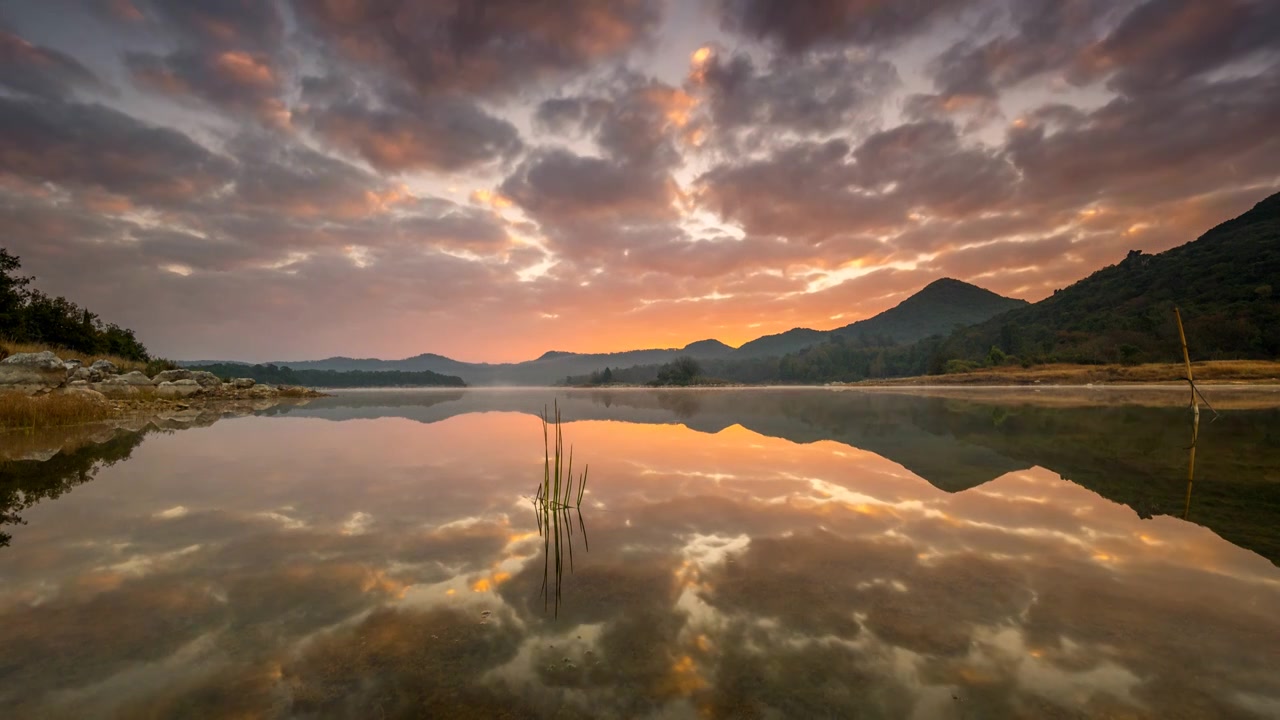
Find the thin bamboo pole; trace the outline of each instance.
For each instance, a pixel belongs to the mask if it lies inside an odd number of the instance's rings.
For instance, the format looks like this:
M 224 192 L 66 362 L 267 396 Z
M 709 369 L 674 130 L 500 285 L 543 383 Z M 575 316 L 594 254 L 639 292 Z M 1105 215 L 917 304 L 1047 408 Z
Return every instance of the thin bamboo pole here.
M 1174 310 L 1178 328 L 1182 351 L 1187 375 L 1186 378 L 1189 384 L 1191 392 L 1191 406 L 1198 425 L 1199 411 L 1197 393 L 1194 383 L 1194 381 L 1185 334 L 1179 308 L 1175 307 Z

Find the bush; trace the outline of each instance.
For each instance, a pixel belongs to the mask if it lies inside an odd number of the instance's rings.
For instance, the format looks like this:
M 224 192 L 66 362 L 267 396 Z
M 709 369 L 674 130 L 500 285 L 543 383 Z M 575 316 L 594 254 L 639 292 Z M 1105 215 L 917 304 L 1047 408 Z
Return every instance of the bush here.
M 156 358 L 147 362 L 143 372 L 149 377 L 153 377 L 161 372 L 172 370 L 180 369 L 180 366 L 172 360 L 161 358 Z
M 960 359 L 953 359 L 946 362 L 944 370 L 944 374 L 955 374 L 972 372 L 982 368 L 981 364 L 972 361 Z

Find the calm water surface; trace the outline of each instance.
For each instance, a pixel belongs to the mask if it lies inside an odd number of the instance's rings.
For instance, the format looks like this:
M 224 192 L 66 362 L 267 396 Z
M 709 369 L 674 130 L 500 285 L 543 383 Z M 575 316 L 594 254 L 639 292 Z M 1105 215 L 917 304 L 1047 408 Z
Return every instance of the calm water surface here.
M 1232 410 L 1200 428 L 1192 487 L 1187 482 L 1191 428 L 1181 393 L 1165 407 L 1085 407 L 814 390 L 557 392 L 529 391 L 363 391 L 189 429 L 120 430 L 0 464 L 0 531 L 10 537 L 0 551 L 0 718 L 184 717 L 931 718 L 1275 718 L 1280 710 L 1280 411 Z M 555 543 L 541 536 L 531 500 L 544 460 L 539 410 L 558 399 L 577 466 L 590 465 L 587 497 L 558 536 L 563 563 L 556 609 Z

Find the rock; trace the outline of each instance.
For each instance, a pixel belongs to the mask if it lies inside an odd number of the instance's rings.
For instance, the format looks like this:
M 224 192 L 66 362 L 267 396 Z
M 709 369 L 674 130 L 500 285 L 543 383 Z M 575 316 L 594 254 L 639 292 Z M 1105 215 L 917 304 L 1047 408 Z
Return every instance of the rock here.
M 108 399 L 104 394 L 91 388 L 86 383 L 83 385 L 66 387 L 58 391 L 61 394 L 85 398 L 101 404 L 108 404 Z
M 249 389 L 255 386 L 256 382 L 253 378 L 238 378 L 231 381 L 236 389 Z
M 157 397 L 173 399 L 180 398 L 187 398 L 205 391 L 196 381 L 189 379 L 180 379 L 170 382 L 161 382 L 156 388 L 156 393 Z
M 92 384 L 92 389 L 111 399 L 127 399 L 136 397 L 140 395 L 141 391 L 138 386 L 128 384 L 119 382 L 119 377 Z
M 106 360 L 97 360 L 89 368 L 99 371 L 104 376 L 118 374 L 119 370 L 115 364 Z
M 159 373 L 153 377 L 153 381 L 157 384 L 165 382 L 172 382 L 180 380 L 192 380 L 192 371 L 184 369 L 175 369 L 173 370 L 167 370 Z
M 44 392 L 64 385 L 67 379 L 67 371 L 62 360 L 49 350 L 38 353 L 20 353 L 9 356 L 0 362 L 0 390 L 12 390 L 32 395 Z
M 106 378 L 101 370 L 90 367 L 81 366 L 75 369 L 69 377 L 70 380 L 75 381 L 99 382 Z
M 90 383 L 85 380 L 71 380 L 67 385 L 68 388 L 90 388 Z
M 70 373 L 81 367 L 83 364 L 81 360 L 77 359 L 71 359 L 63 362 L 64 368 Z
M 139 371 L 133 371 L 112 379 L 111 382 L 113 382 L 135 386 L 142 388 L 150 387 L 154 387 L 155 383 L 143 373 Z
M 277 391 L 269 386 L 261 385 L 257 385 L 254 387 L 249 389 L 248 393 L 251 398 L 271 398 L 277 396 Z
M 189 379 L 193 380 L 203 388 L 216 390 L 222 386 L 222 380 L 217 376 L 212 373 L 205 371 L 190 371 Z

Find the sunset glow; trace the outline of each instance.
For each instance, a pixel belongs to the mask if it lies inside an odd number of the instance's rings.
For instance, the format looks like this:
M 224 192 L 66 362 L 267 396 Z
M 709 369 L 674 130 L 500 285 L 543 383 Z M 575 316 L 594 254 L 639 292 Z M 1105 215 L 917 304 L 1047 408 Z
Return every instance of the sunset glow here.
M 783 0 L 487 2 L 483 13 L 463 14 L 456 2 L 235 3 L 117 0 L 107 3 L 11 3 L 0 10 L 0 211 L 7 247 L 46 293 L 65 296 L 136 332 L 156 354 L 182 359 L 284 360 L 342 356 L 397 358 L 430 352 L 468 361 L 521 361 L 550 350 L 597 352 L 684 345 L 711 337 L 732 345 L 795 327 L 828 328 L 875 315 L 942 276 L 963 279 L 1004 295 L 1036 301 L 1137 249 L 1157 252 L 1186 242 L 1280 189 L 1280 42 L 1259 28 L 1280 27 L 1280 3 L 1251 0 L 1124 0 L 1114 3 L 1036 3 L 978 0 L 939 3 L 823 2 L 802 13 Z

